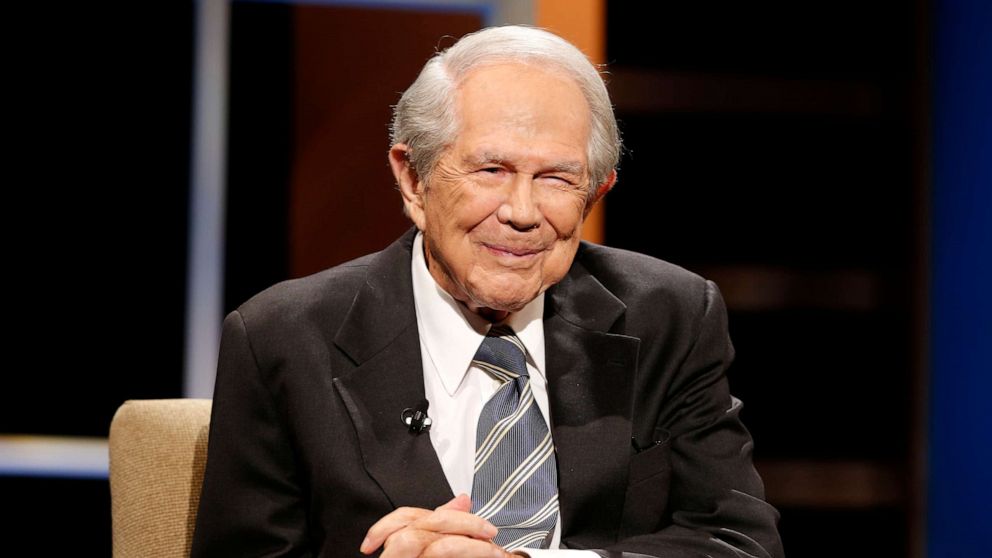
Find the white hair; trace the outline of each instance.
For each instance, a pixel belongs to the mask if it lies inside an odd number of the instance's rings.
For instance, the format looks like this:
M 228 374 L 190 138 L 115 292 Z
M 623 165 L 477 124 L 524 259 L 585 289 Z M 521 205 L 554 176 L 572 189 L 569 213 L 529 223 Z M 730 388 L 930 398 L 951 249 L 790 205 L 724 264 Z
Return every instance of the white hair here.
M 428 61 L 415 81 L 403 94 L 394 111 L 391 132 L 392 144 L 405 143 L 409 148 L 409 159 L 420 179 L 426 183 L 445 148 L 452 143 L 459 129 L 455 105 L 455 90 L 467 74 L 480 66 L 502 62 L 518 62 L 537 65 L 561 72 L 576 83 L 587 102 L 590 112 L 591 128 L 587 152 L 590 180 L 590 198 L 618 164 L 621 146 L 618 128 L 605 84 L 597 69 L 580 50 L 559 36 L 537 28 L 522 26 L 505 26 L 484 29 L 465 36 L 450 48 L 437 53 Z

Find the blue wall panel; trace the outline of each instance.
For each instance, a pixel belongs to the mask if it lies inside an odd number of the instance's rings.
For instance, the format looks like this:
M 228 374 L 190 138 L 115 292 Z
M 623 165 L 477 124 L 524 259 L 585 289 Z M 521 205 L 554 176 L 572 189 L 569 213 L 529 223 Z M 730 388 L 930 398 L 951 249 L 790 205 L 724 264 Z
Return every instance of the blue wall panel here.
M 932 248 L 930 419 L 928 515 L 928 558 L 992 558 L 992 353 L 992 85 L 992 3 L 987 0 L 938 0 L 934 1 Z

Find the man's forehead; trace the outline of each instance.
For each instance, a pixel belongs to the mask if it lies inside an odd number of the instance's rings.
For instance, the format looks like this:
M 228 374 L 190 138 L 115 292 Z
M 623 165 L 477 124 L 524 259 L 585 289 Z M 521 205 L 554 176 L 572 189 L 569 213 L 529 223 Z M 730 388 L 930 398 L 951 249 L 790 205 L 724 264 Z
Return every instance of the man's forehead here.
M 520 78 L 524 73 L 530 79 L 542 80 L 542 97 L 566 91 L 581 98 L 584 105 L 585 100 L 580 83 L 571 75 L 559 68 L 549 65 L 513 60 L 501 60 L 483 64 L 474 68 L 457 78 L 455 89 L 455 97 L 458 104 L 462 104 L 470 93 L 494 96 L 500 98 L 513 95 L 520 92 Z
M 579 88 L 579 84 L 574 76 L 564 68 L 555 64 L 550 60 L 546 61 L 536 58 L 519 57 L 508 56 L 504 58 L 495 58 L 473 66 L 456 78 L 456 87 L 461 87 L 466 81 L 475 80 L 489 82 L 491 86 L 513 87 L 513 81 L 508 81 L 501 74 L 505 72 L 517 72 L 521 71 L 538 72 L 552 78 L 569 82 Z

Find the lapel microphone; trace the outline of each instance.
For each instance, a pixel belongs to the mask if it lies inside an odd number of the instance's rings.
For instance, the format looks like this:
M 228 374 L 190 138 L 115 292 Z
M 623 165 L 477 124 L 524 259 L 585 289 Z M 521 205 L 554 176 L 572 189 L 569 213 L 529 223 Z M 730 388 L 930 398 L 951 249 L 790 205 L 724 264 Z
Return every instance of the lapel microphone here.
M 429 431 L 433 420 L 428 416 L 427 412 L 430 402 L 426 399 L 422 399 L 419 403 L 412 408 L 407 408 L 402 411 L 401 415 L 401 419 L 408 428 L 411 433 L 418 434 Z

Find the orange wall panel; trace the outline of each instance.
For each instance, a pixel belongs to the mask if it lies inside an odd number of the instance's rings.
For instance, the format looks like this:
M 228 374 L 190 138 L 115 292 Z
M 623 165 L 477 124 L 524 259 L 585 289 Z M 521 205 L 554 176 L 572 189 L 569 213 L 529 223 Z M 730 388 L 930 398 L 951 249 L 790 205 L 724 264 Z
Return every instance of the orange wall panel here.
M 606 54 L 605 50 L 606 8 L 604 0 L 535 0 L 535 24 L 556 33 L 570 41 L 583 51 L 594 63 L 603 64 Z M 604 239 L 604 200 L 597 205 L 586 219 L 583 230 L 583 239 L 601 244 Z

